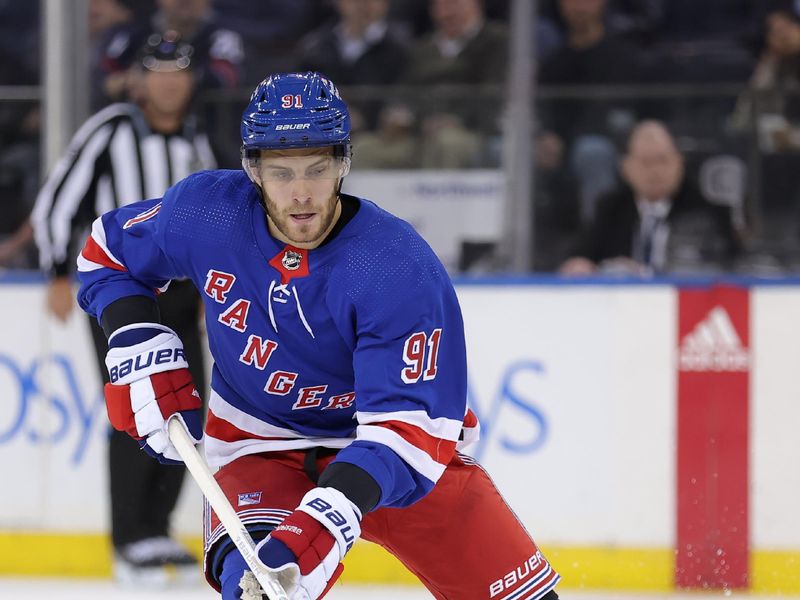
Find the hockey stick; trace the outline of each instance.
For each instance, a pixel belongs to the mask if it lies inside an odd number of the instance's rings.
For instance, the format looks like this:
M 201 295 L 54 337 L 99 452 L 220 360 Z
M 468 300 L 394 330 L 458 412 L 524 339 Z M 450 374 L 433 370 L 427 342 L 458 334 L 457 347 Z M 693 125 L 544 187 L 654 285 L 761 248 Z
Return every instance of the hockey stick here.
M 269 600 L 289 600 L 285 591 L 274 575 L 266 569 L 256 556 L 255 543 L 241 521 L 214 477 L 205 461 L 195 447 L 194 442 L 178 419 L 170 418 L 168 422 L 168 433 L 170 439 L 195 481 L 224 526 L 229 536 L 266 594 Z

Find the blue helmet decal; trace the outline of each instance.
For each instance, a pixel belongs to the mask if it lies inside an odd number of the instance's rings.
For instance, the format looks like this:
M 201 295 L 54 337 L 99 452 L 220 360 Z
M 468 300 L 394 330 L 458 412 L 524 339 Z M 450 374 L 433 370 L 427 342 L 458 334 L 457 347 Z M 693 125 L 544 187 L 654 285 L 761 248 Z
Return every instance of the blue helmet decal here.
M 334 84 L 318 72 L 284 73 L 270 75 L 256 87 L 242 116 L 241 127 L 242 149 L 244 154 L 262 149 L 272 149 L 332 146 L 339 148 L 348 156 L 350 152 L 350 119 L 348 109 Z

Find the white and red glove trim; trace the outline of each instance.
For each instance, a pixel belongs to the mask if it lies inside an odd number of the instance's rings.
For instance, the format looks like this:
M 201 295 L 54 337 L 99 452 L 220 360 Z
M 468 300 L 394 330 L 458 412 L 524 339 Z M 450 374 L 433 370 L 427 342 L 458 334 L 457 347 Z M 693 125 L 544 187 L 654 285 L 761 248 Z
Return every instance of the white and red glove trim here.
M 273 531 L 266 539 L 261 541 L 256 548 L 259 558 L 269 570 L 276 574 L 291 600 L 317 600 L 323 597 L 343 571 L 342 560 L 361 533 L 360 521 L 362 517 L 360 510 L 339 489 L 318 487 L 311 490 L 304 496 L 296 510 L 279 525 Z
M 182 343 L 176 333 L 168 327 L 154 323 L 138 323 L 122 327 L 114 331 L 108 338 L 109 349 L 105 361 L 111 383 L 117 385 L 129 384 L 156 373 L 182 368 L 188 368 Z
M 191 437 L 198 443 L 202 440 L 202 400 L 193 384 L 181 341 L 171 329 L 156 323 L 139 323 L 119 328 L 109 338 L 109 350 L 105 360 L 111 380 L 104 389 L 109 420 L 115 429 L 126 432 L 137 440 L 150 453 L 163 462 L 180 462 L 180 457 L 168 438 L 167 421 L 171 418 L 178 418 Z

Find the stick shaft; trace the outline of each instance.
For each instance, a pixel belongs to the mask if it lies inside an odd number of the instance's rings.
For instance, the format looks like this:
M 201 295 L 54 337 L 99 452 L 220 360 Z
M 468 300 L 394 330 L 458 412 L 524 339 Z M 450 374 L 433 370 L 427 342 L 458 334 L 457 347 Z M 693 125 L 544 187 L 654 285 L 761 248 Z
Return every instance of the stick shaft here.
M 265 569 L 257 558 L 254 542 L 214 477 L 205 461 L 195 447 L 194 442 L 178 419 L 170 418 L 168 422 L 168 431 L 170 440 L 183 460 L 192 476 L 225 528 L 229 536 L 243 557 L 270 600 L 289 600 L 285 591 L 272 573 Z

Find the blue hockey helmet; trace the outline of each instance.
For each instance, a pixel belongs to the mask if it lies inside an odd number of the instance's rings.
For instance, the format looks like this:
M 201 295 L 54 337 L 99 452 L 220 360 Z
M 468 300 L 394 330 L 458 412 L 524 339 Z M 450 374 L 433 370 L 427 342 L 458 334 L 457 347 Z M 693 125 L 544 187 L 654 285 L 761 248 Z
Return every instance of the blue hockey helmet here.
M 333 146 L 336 155 L 349 158 L 351 153 L 350 120 L 348 109 L 335 85 L 318 72 L 301 73 L 283 73 L 271 75 L 261 82 L 254 91 L 243 114 L 241 125 L 242 157 L 247 158 L 257 154 L 263 149 L 307 148 Z

